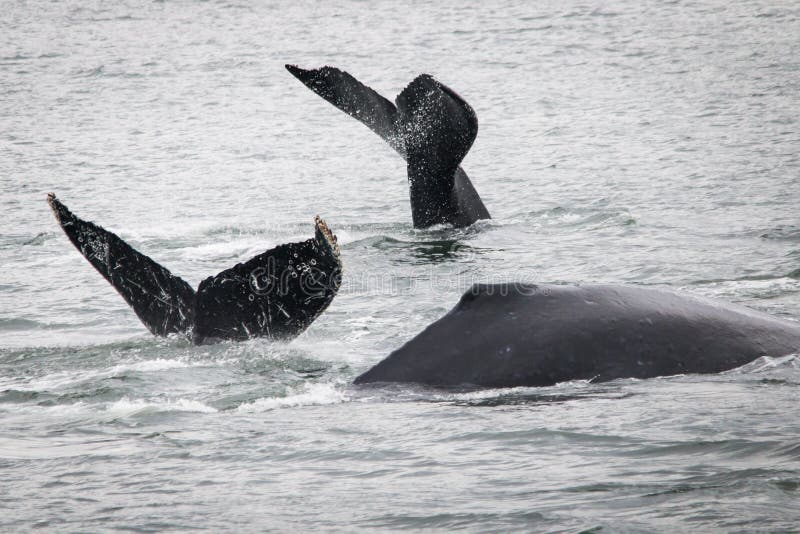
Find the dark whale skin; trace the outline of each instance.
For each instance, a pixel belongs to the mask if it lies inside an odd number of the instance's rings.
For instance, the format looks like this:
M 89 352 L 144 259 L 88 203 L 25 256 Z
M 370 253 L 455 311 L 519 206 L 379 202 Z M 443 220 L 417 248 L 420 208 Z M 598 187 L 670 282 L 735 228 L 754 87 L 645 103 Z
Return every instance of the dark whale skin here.
M 336 237 L 321 218 L 315 218 L 315 237 L 306 241 L 279 245 L 202 281 L 196 292 L 188 283 L 131 246 L 115 234 L 94 223 L 79 218 L 51 193 L 47 201 L 66 236 L 90 264 L 107 280 L 129 305 L 152 334 L 157 336 L 184 335 L 197 345 L 229 340 L 240 341 L 255 337 L 289 339 L 302 333 L 328 306 L 340 287 L 342 266 Z
M 497 285 L 474 285 L 451 311 L 355 380 L 357 384 L 380 382 L 405 382 L 439 386 L 494 387 L 547 386 L 570 380 L 607 381 L 620 378 L 646 378 L 679 374 L 716 373 L 738 367 L 765 355 L 776 357 L 800 351 L 800 323 L 782 319 L 741 306 L 666 290 L 629 286 L 599 285 Z
M 482 219 L 491 219 L 490 215 L 466 173 L 460 165 L 475 140 L 478 130 L 477 116 L 471 106 L 457 93 L 428 74 L 420 74 L 399 94 L 394 104 L 346 72 L 334 67 L 326 66 L 316 69 L 304 69 L 294 65 L 286 65 L 286 69 L 311 90 L 336 107 L 363 123 L 383 139 L 406 160 L 414 228 L 425 228 L 438 224 L 450 224 L 457 228 L 466 227 Z

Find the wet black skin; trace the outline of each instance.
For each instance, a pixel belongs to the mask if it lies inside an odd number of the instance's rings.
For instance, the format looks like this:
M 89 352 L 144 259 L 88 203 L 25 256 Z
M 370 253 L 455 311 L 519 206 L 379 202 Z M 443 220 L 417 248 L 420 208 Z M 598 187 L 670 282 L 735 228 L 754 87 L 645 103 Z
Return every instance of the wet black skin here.
M 570 380 L 608 381 L 619 378 L 646 378 L 679 374 L 716 373 L 738 367 L 765 355 L 776 357 L 800 351 L 800 323 L 781 319 L 741 306 L 669 291 L 630 286 L 592 285 L 503 285 L 477 285 L 465 294 L 453 309 L 389 356 L 356 379 L 359 384 L 379 382 L 410 382 L 438 386 L 490 387 L 547 386 Z
M 460 164 L 474 142 L 478 129 L 477 118 L 472 108 L 456 93 L 427 74 L 419 75 L 398 95 L 394 104 L 344 71 L 329 66 L 308 70 L 286 64 L 287 70 L 310 89 L 341 110 L 360 121 L 380 136 L 406 160 L 413 222 L 415 228 L 423 228 L 438 224 L 448 224 L 458 227 L 466 227 L 481 219 L 490 219 L 489 213 Z
M 291 338 L 301 333 L 328 307 L 340 286 L 341 266 L 336 238 L 321 219 L 316 219 L 315 237 L 306 241 L 281 245 L 202 281 L 196 291 L 188 284 L 148 257 L 135 250 L 116 235 L 91 222 L 80 219 L 50 193 L 48 202 L 65 234 L 86 259 L 120 294 L 151 333 L 157 336 L 176 334 L 188 336 L 197 344 L 226 340 L 244 340 L 252 337 Z

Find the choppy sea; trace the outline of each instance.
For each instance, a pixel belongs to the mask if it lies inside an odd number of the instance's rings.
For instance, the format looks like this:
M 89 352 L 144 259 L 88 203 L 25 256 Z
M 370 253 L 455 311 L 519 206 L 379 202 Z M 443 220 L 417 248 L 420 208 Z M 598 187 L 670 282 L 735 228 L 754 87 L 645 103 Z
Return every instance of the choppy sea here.
M 452 307 L 472 282 L 512 280 L 554 283 L 607 282 L 667 287 L 747 305 L 788 319 L 800 319 L 800 6 L 795 2 L 656 1 L 432 2 L 69 1 L 7 0 L 0 7 L 0 530 L 65 532 L 453 530 L 555 532 L 800 532 L 800 357 L 766 358 L 724 374 L 469 392 L 412 387 L 356 388 L 350 381 Z M 116 293 L 65 240 L 44 199 L 51 191 L 80 216 L 105 226 L 192 284 L 266 249 L 312 236 L 314 214 L 323 216 L 340 238 L 345 272 L 340 295 L 304 335 L 288 344 L 263 340 L 195 347 L 180 339 L 154 339 Z M 476 109 L 481 131 L 463 165 L 494 218 L 465 229 L 412 229 L 404 162 L 374 134 L 309 91 L 283 69 L 283 64 L 340 66 L 391 99 L 418 73 L 428 72 L 460 93 Z

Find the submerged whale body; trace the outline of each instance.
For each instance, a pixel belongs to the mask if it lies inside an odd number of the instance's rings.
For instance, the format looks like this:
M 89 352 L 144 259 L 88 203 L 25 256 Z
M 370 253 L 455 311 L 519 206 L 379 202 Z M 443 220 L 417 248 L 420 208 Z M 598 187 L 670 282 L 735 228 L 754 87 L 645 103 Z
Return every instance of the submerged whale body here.
M 456 227 L 468 226 L 481 219 L 490 219 L 489 213 L 460 164 L 475 140 L 478 128 L 477 116 L 467 102 L 451 89 L 427 74 L 423 74 L 414 79 L 397 97 L 394 104 L 346 72 L 327 66 L 317 69 L 303 69 L 293 65 L 286 65 L 287 70 L 311 90 L 341 110 L 360 121 L 381 137 L 406 160 L 410 191 L 413 225 L 419 229 L 438 224 L 450 224 Z
M 67 237 L 96 270 L 118 291 L 151 333 L 158 336 L 181 334 L 190 336 L 195 344 L 226 340 L 243 340 L 253 337 L 290 338 L 303 332 L 329 305 L 339 288 L 341 276 L 341 261 L 336 237 L 318 216 L 315 221 L 315 237 L 299 243 L 283 244 L 202 281 L 196 292 L 189 284 L 135 249 L 114 234 L 93 223 L 78 218 L 51 193 L 48 202 Z
M 355 383 L 390 382 L 411 382 L 437 386 L 511 387 L 520 386 L 547 386 L 570 380 L 608 381 L 619 378 L 645 378 L 690 373 L 716 373 L 738 367 L 765 355 L 777 357 L 800 351 L 800 323 L 780 319 L 745 307 L 668 291 L 629 286 L 579 285 L 474 285 L 451 311 L 358 378 Z

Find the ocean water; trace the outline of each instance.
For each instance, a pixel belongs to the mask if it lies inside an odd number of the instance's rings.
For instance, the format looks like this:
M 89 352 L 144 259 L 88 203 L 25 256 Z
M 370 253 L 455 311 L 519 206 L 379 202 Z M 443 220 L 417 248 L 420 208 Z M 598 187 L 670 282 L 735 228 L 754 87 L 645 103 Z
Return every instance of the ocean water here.
M 0 16 L 0 531 L 273 531 L 436 530 L 564 532 L 800 532 L 800 357 L 765 358 L 725 374 L 470 392 L 411 387 L 357 388 L 350 381 L 452 307 L 473 282 L 511 280 L 556 283 L 608 282 L 668 287 L 747 305 L 785 318 L 800 319 L 800 9 L 796 2 L 741 1 L 485 2 L 238 2 L 234 0 L 135 2 L 4 1 Z M 277 244 L 312 236 L 314 215 L 321 214 L 339 236 L 345 270 L 342 289 L 326 313 L 290 344 L 263 340 L 195 347 L 180 339 L 154 339 L 115 292 L 72 247 L 55 223 L 44 198 L 51 190 L 77 214 L 115 232 L 192 284 Z M 306 89 L 283 69 L 285 63 L 340 66 L 391 99 L 417 74 L 427 71 L 460 93 L 477 111 L 481 131 L 463 165 L 494 218 L 465 229 L 412 229 L 404 162 L 377 136 Z

